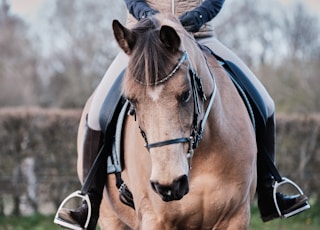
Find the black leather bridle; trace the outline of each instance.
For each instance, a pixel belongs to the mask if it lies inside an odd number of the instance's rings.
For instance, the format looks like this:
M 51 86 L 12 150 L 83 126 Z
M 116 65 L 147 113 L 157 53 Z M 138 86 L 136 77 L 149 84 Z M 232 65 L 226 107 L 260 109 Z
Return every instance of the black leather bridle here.
M 198 74 L 193 67 L 189 59 L 186 51 L 184 51 L 179 61 L 172 71 L 165 78 L 155 83 L 158 84 L 162 83 L 167 80 L 171 77 L 178 71 L 182 64 L 186 61 L 188 62 L 188 69 L 191 83 L 192 87 L 192 91 L 194 104 L 194 108 L 193 121 L 191 127 L 191 133 L 190 137 L 184 137 L 157 142 L 152 143 L 148 143 L 147 137 L 144 131 L 140 128 L 141 133 L 146 143 L 145 146 L 148 149 L 160 147 L 173 144 L 182 143 L 189 143 L 189 148 L 186 156 L 187 156 L 190 170 L 191 168 L 191 160 L 194 154 L 194 149 L 198 147 L 199 142 L 202 138 L 204 126 L 207 119 L 215 98 L 217 89 L 216 84 L 213 78 L 212 73 L 211 75 L 214 82 L 214 88 L 212 93 L 210 97 L 210 100 L 202 119 L 198 124 L 198 119 L 200 112 L 201 114 L 200 100 L 203 102 L 207 100 L 204 92 L 203 87 L 202 81 Z

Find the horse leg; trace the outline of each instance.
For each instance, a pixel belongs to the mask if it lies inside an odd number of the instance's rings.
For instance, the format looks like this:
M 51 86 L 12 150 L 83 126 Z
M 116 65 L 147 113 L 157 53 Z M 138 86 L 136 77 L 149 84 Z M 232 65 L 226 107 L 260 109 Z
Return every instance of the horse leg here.
M 136 217 L 135 210 L 128 206 L 127 206 L 120 202 L 119 196 L 119 192 L 116 186 L 116 179 L 114 174 L 110 174 L 108 177 L 106 187 L 100 208 L 99 227 L 100 225 L 101 230 L 118 229 L 122 230 L 137 229 L 137 221 Z
M 121 221 L 114 211 L 112 207 L 109 199 L 106 190 L 104 190 L 104 194 L 103 199 L 101 203 L 100 209 L 99 226 L 101 230 L 117 229 L 121 230 L 132 229 L 125 224 Z
M 162 223 L 157 223 L 157 222 L 156 218 L 149 218 L 147 221 L 145 217 L 145 220 L 142 221 L 141 226 L 137 229 L 146 230 L 172 230 L 176 229 L 175 227 L 171 225 L 170 226 L 166 225 L 169 224 L 164 222 Z
M 245 203 L 237 212 L 229 221 L 228 226 L 226 229 L 229 230 L 244 230 L 248 229 L 249 225 L 250 217 L 250 204 L 251 202 L 249 198 L 246 205 Z

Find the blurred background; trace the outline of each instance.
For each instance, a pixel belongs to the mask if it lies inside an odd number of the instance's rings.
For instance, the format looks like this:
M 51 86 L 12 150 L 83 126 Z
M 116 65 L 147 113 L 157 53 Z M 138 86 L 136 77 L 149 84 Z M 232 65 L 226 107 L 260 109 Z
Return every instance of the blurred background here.
M 59 229 L 55 226 L 47 228 L 47 223 L 32 222 L 21 228 L 10 223 L 21 217 L 48 216 L 53 214 L 64 197 L 80 187 L 76 174 L 76 135 L 82 107 L 99 82 L 118 51 L 118 47 L 113 38 L 111 23 L 114 18 L 124 23 L 126 18 L 125 1 L 97 0 L 0 0 L 0 229 L 32 229 L 36 225 L 45 228 Z M 294 229 L 295 224 L 306 229 L 316 229 L 320 222 L 319 206 L 320 196 L 320 133 L 320 0 L 227 0 L 221 12 L 214 20 L 216 33 L 219 40 L 240 56 L 260 79 L 275 100 L 277 115 L 277 163 L 281 173 L 298 183 L 309 197 L 315 211 L 310 211 L 294 220 L 278 222 L 274 225 L 265 225 L 260 221 L 252 224 L 272 229 Z

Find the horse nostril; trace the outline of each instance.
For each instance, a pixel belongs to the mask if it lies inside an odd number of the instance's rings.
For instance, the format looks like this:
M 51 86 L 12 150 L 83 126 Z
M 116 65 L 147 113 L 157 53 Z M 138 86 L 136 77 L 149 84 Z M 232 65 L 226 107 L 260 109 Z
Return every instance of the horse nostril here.
M 158 182 L 150 181 L 151 186 L 154 191 L 158 193 L 157 187 L 159 183 Z
M 159 184 L 158 182 L 150 181 L 151 186 L 154 191 L 159 194 L 167 196 L 171 196 L 172 194 L 172 187 L 170 186 L 164 186 Z
M 188 177 L 185 175 L 182 176 L 178 178 L 174 181 L 173 185 L 175 185 L 175 190 L 177 190 L 184 195 L 188 193 L 189 192 L 189 188 Z
M 188 176 L 184 175 L 180 177 L 176 179 L 175 179 L 171 185 L 161 185 L 159 182 L 151 181 L 150 182 L 152 189 L 161 196 L 164 201 L 178 200 L 182 198 L 183 196 L 189 192 Z

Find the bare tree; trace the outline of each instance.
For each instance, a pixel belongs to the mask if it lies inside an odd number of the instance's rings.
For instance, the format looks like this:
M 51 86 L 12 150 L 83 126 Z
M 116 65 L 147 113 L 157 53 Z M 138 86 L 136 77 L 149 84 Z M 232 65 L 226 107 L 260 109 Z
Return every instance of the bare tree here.
M 32 43 L 26 35 L 28 28 L 22 20 L 10 13 L 10 5 L 4 0 L 2 0 L 0 4 L 0 32 L 1 30 L 0 42 L 0 106 L 13 105 L 20 105 L 36 103 L 38 96 L 38 80 L 36 70 L 37 61 L 35 52 L 32 47 Z
M 86 100 L 96 87 L 118 50 L 113 38 L 111 23 L 114 18 L 124 21 L 126 14 L 125 6 L 123 1 L 110 2 L 105 0 L 60 1 L 56 0 L 46 1 L 43 10 L 40 14 L 42 18 L 43 28 L 37 30 L 37 35 L 31 38 L 27 36 L 29 28 L 23 21 L 10 13 L 10 7 L 6 0 L 1 0 L 0 27 L 1 32 L 0 41 L 0 106 L 9 105 L 26 105 L 35 104 L 44 106 L 67 107 L 82 107 Z M 243 59 L 246 64 L 254 70 L 275 98 L 276 103 L 280 103 L 284 111 L 295 111 L 299 112 L 309 109 L 316 111 L 320 111 L 319 95 L 317 91 L 320 54 L 319 17 L 311 14 L 302 2 L 287 10 L 276 0 L 265 1 L 261 0 L 228 0 L 221 12 L 214 21 L 219 39 Z
M 279 4 L 275 1 L 252 0 L 238 1 L 233 0 L 226 4 L 225 8 L 221 13 L 214 21 L 216 25 L 216 30 L 219 39 L 244 60 L 247 65 L 252 66 L 258 66 L 270 60 L 276 51 L 278 42 L 277 40 L 281 31 L 279 31 Z
M 315 54 L 315 50 L 318 50 L 319 55 L 319 50 L 314 48 L 319 48 L 319 41 L 320 43 L 319 34 L 320 30 L 319 17 L 312 14 L 302 2 L 299 2 L 294 5 L 292 10 L 285 12 L 284 17 L 284 21 L 282 29 L 285 38 L 287 42 L 289 51 L 288 56 L 298 59 L 301 61 L 309 61 L 311 57 Z
M 46 91 L 47 104 L 65 107 L 81 107 L 97 85 L 118 50 L 113 40 L 113 34 L 111 28 L 112 18 L 124 19 L 125 14 L 124 9 L 120 3 L 110 6 L 109 2 L 104 0 L 92 1 L 88 0 L 80 1 L 71 0 L 69 1 L 59 1 L 49 2 L 55 10 L 49 18 L 48 30 L 51 47 L 51 54 L 46 60 L 49 65 L 51 75 L 50 82 Z

